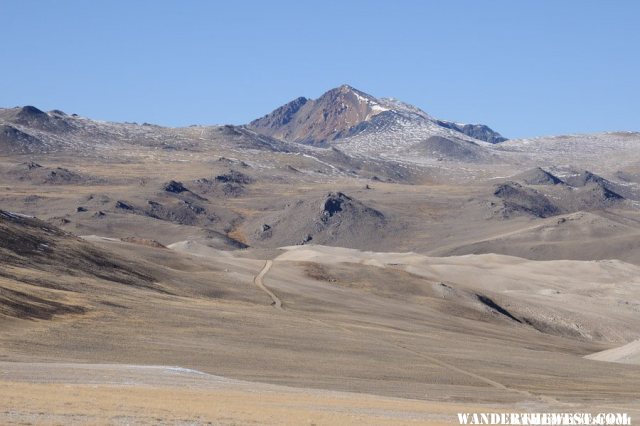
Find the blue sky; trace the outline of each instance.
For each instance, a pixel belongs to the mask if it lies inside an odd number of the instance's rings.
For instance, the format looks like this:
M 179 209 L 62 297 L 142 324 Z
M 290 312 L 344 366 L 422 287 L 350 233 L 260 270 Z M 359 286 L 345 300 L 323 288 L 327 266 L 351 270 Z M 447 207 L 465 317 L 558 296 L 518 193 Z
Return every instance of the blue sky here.
M 375 96 L 391 96 L 410 103 L 439 118 L 468 122 L 483 122 L 511 138 L 555 134 L 640 129 L 640 1 L 510 1 L 354 1 L 107 1 L 0 0 L 0 36 L 0 106 L 34 105 L 47 110 L 56 108 L 102 120 L 149 122 L 173 126 L 247 122 L 298 96 L 316 97 L 331 88 L 346 83 Z

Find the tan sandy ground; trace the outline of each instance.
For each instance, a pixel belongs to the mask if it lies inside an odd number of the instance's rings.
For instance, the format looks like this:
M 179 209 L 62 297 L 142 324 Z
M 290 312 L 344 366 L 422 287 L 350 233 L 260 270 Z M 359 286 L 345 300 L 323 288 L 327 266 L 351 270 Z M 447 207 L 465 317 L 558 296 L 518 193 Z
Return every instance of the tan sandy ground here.
M 622 411 L 637 415 L 640 404 L 640 367 L 585 359 L 585 355 L 616 347 L 637 338 L 638 267 L 622 262 L 533 261 L 496 255 L 431 258 L 415 254 L 385 254 L 316 246 L 291 249 L 269 263 L 248 253 L 223 252 L 187 242 L 167 249 L 93 238 L 94 243 L 154 271 L 166 293 L 84 277 L 62 276 L 56 279 L 74 291 L 61 291 L 32 286 L 45 296 L 88 307 L 85 314 L 58 316 L 51 320 L 5 319 L 0 337 L 0 422 L 47 424 L 143 423 L 286 424 L 350 424 L 456 422 L 454 413 L 463 408 L 473 411 Z M 517 317 L 539 321 L 534 325 L 518 322 L 480 304 L 475 294 L 487 294 Z M 128 368 L 130 364 L 183 366 L 211 374 L 207 375 L 175 369 Z M 0 283 L 7 288 L 24 289 L 31 285 L 3 277 Z M 16 268 L 10 271 L 29 279 L 49 277 Z M 280 311 L 265 288 L 282 303 Z M 240 383 L 217 376 L 245 380 Z M 122 365 L 101 368 L 104 363 Z
M 231 380 L 198 372 L 165 367 L 148 367 L 124 365 L 9 363 L 0 363 L 0 421 L 4 424 L 219 424 L 226 425 L 243 424 L 304 425 L 391 425 L 448 424 L 457 421 L 456 413 L 481 410 L 504 411 L 506 407 L 492 407 L 469 404 L 441 403 L 350 393 L 300 389 Z

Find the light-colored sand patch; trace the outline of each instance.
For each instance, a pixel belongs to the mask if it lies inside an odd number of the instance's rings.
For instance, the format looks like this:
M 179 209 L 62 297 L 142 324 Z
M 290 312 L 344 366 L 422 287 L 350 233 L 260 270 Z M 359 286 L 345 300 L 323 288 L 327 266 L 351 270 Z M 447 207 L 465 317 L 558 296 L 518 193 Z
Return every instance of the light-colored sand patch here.
M 640 340 L 637 340 L 625 345 L 585 356 L 588 359 L 600 361 L 621 363 L 630 364 L 640 364 Z

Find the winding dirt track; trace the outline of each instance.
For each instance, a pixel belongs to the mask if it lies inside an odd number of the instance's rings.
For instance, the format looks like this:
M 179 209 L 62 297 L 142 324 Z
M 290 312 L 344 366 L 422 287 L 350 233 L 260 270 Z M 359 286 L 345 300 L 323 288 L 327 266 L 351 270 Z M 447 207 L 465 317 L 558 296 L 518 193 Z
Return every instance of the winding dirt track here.
M 273 264 L 273 260 L 266 260 L 264 267 L 254 279 L 254 284 L 268 295 L 273 300 L 272 304 L 276 309 L 283 310 L 282 303 L 280 299 L 270 290 L 265 286 L 263 282 L 263 278 L 269 271 Z
M 465 375 L 483 382 L 492 387 L 503 390 L 520 394 L 528 398 L 536 399 L 544 402 L 561 405 L 572 405 L 561 403 L 556 399 L 542 395 L 533 394 L 530 392 L 509 387 L 501 383 L 484 376 L 475 373 L 455 366 L 451 364 L 419 351 L 414 350 L 397 341 L 380 338 L 370 337 L 379 344 L 390 345 L 402 350 L 409 352 L 419 357 L 456 373 Z M 264 267 L 254 278 L 255 285 L 268 294 L 273 301 L 272 305 L 278 309 L 284 311 L 281 300 L 270 290 L 264 285 L 263 280 L 264 276 L 269 272 L 273 265 L 273 260 L 266 260 Z M 303 313 L 297 313 L 310 321 L 320 323 L 326 326 L 333 327 L 349 333 L 356 333 L 349 326 L 345 326 L 335 323 L 313 318 Z

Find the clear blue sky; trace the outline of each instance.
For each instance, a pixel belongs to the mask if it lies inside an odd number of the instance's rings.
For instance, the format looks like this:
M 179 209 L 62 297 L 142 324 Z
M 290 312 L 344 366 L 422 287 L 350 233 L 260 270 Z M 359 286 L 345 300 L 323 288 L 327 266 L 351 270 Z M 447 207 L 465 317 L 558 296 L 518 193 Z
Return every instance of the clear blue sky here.
M 276 1 L 70 1 L 0 0 L 0 37 L 0 106 L 33 105 L 47 110 L 56 108 L 102 120 L 148 122 L 174 126 L 247 122 L 298 96 L 316 97 L 328 89 L 346 83 L 375 96 L 392 96 L 415 105 L 436 117 L 465 122 L 485 122 L 508 137 L 616 130 L 640 130 L 640 1 L 505 0 L 435 1 Z

